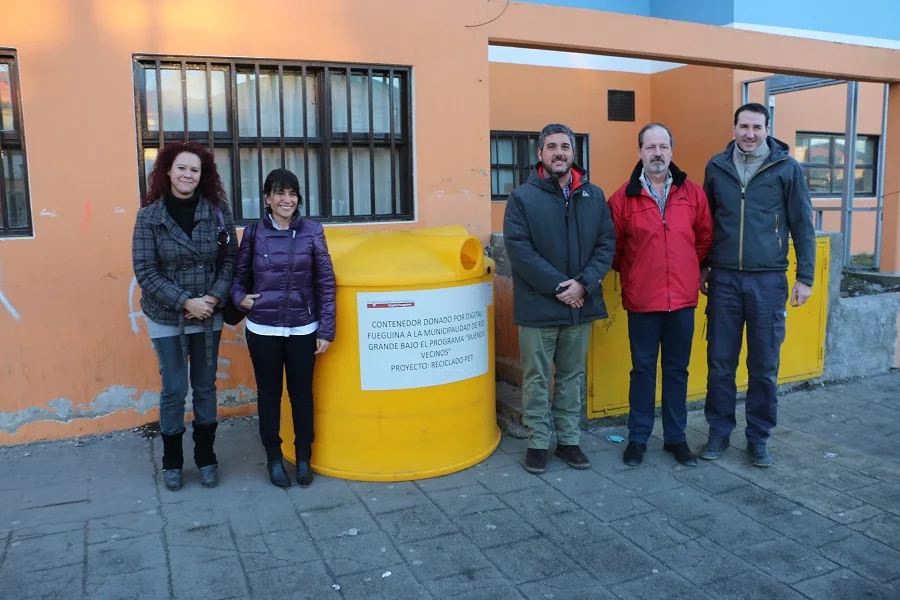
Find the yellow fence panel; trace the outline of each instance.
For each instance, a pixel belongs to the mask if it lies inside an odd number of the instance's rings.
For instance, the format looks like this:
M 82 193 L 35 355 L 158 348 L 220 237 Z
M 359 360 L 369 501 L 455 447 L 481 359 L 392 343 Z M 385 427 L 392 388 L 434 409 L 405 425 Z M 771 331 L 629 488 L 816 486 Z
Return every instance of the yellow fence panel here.
M 587 412 L 589 419 L 628 413 L 628 396 L 631 362 L 628 334 L 627 313 L 622 306 L 619 273 L 611 272 L 604 281 L 604 295 L 610 318 L 594 323 L 588 357 L 587 384 Z M 825 328 L 827 315 L 830 245 L 828 237 L 817 238 L 816 277 L 813 294 L 804 306 L 797 308 L 787 306 L 788 313 L 786 338 L 781 350 L 779 383 L 807 380 L 821 376 L 824 369 Z M 695 318 L 695 326 L 688 382 L 688 400 L 704 399 L 706 392 L 707 365 L 706 358 L 706 297 L 701 295 Z M 746 391 L 748 379 L 745 363 L 746 355 L 746 339 L 745 335 L 736 378 L 739 391 Z M 789 249 L 788 283 L 790 290 L 795 282 L 796 260 L 792 243 Z M 661 402 L 661 368 L 658 363 L 656 404 Z

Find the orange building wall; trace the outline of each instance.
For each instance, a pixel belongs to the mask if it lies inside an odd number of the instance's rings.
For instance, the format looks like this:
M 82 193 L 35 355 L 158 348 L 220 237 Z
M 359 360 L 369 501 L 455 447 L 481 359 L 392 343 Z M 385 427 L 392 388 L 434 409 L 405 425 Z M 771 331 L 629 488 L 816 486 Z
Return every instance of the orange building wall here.
M 702 184 L 706 164 L 713 155 L 722 151 L 727 143 L 732 139 L 732 126 L 731 89 L 732 73 L 731 69 L 694 66 L 685 66 L 651 75 L 651 110 L 652 120 L 666 125 L 672 132 L 675 142 L 673 149 L 673 161 L 695 182 Z
M 538 132 L 549 123 L 562 122 L 578 133 L 589 134 L 591 180 L 609 196 L 627 179 L 637 160 L 636 149 L 637 132 L 651 117 L 651 96 L 649 76 L 640 74 L 498 63 L 491 63 L 489 68 L 490 78 L 490 130 Z M 607 93 L 608 89 L 635 90 L 635 122 L 609 122 L 607 116 Z M 492 202 L 492 231 L 501 232 L 505 202 Z

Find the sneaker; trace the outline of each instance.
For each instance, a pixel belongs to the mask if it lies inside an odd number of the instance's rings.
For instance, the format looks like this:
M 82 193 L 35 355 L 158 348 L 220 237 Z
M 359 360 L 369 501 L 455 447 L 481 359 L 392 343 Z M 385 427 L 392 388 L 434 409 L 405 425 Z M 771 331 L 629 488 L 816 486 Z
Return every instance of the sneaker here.
M 677 462 L 683 465 L 692 467 L 697 466 L 697 458 L 691 451 L 687 443 L 685 442 L 678 443 L 664 444 L 664 451 L 672 453 Z
M 623 454 L 623 463 L 629 466 L 637 466 L 641 464 L 643 459 L 643 455 L 646 450 L 646 444 L 634 442 L 629 442 Z
M 724 450 L 730 446 L 730 439 L 726 437 L 716 436 L 710 436 L 705 447 L 699 456 L 701 459 L 708 460 L 715 460 L 719 458 Z
M 545 472 L 547 467 L 547 449 L 542 449 L 528 448 L 526 452 L 525 464 L 524 465 L 525 470 L 531 473 L 540 474 Z
M 591 465 L 590 461 L 580 448 L 579 445 L 566 445 L 558 444 L 555 451 L 556 455 L 566 461 L 569 466 L 576 469 L 588 469 Z
M 773 460 L 767 449 L 766 444 L 747 443 L 747 451 L 754 466 L 761 467 L 768 467 L 773 464 Z

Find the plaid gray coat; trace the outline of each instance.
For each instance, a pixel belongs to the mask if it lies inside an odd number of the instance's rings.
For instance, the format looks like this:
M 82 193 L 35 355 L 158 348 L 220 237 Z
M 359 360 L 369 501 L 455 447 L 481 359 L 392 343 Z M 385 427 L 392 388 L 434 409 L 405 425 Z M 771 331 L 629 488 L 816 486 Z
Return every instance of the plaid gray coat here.
M 209 294 L 222 300 L 216 310 L 221 311 L 228 294 L 234 270 L 238 246 L 235 228 L 229 207 L 223 206 L 223 214 L 228 235 L 224 264 L 220 272 L 216 273 L 216 263 L 219 250 L 217 219 L 211 203 L 201 196 L 195 214 L 195 226 L 190 239 L 168 212 L 162 198 L 138 211 L 133 235 L 132 248 L 133 269 L 142 292 L 140 305 L 145 316 L 159 324 L 180 326 L 184 339 L 184 301 Z M 208 361 L 212 358 L 212 337 L 213 318 L 206 319 Z M 183 348 L 186 352 L 186 343 L 182 338 Z

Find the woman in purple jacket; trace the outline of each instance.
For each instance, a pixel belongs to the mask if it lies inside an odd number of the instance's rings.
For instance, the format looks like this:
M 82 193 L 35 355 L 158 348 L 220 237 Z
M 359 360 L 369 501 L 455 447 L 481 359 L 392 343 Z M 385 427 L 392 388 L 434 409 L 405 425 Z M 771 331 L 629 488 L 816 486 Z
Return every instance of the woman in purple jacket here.
M 301 216 L 298 178 L 286 169 L 275 169 L 265 179 L 264 192 L 267 207 L 261 220 L 246 229 L 241 241 L 231 292 L 232 302 L 247 314 L 246 335 L 257 384 L 260 439 L 267 455 L 267 467 L 272 484 L 287 489 L 291 484 L 282 461 L 281 440 L 279 433 L 284 375 L 286 371 L 295 440 L 298 485 L 308 487 L 313 479 L 310 467 L 311 447 L 314 438 L 313 421 L 313 374 L 316 355 L 324 353 L 335 336 L 335 276 L 322 225 Z

